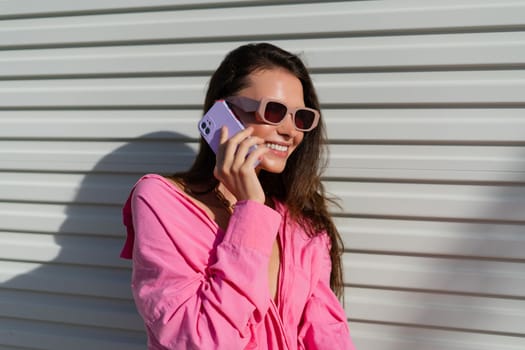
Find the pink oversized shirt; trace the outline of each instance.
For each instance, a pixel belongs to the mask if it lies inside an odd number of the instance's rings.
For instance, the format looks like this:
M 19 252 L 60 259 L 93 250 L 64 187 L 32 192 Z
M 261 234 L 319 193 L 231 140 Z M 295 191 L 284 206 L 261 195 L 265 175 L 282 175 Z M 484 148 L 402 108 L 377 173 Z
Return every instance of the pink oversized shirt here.
M 138 181 L 124 207 L 123 213 L 128 235 L 121 257 L 133 259 L 132 289 L 137 308 L 145 323 L 148 335 L 148 349 L 288 349 L 340 349 L 353 350 L 344 311 L 329 286 L 330 271 L 329 242 L 326 233 L 310 238 L 288 215 L 285 206 L 278 202 L 276 210 L 254 201 L 242 201 L 237 203 L 225 232 L 179 188 L 163 177 L 151 174 L 145 176 Z M 276 303 L 270 295 L 268 283 L 268 267 L 272 245 L 277 237 L 280 241 L 282 251 Z

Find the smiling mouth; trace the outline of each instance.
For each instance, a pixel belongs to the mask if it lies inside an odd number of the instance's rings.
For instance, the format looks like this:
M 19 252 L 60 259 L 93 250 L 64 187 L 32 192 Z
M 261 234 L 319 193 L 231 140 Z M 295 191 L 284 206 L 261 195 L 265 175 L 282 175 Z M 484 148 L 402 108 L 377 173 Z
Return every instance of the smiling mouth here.
M 287 152 L 288 150 L 288 146 L 284 146 L 276 144 L 270 143 L 266 143 L 265 146 L 273 150 L 275 150 L 281 152 Z

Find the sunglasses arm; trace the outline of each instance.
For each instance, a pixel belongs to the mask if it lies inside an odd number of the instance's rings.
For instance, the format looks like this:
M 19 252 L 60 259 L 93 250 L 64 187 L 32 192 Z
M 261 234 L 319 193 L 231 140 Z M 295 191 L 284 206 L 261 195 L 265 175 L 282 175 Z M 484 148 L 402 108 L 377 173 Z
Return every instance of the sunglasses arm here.
M 254 112 L 258 110 L 260 103 L 259 101 L 251 99 L 246 97 L 238 96 L 233 96 L 225 99 L 228 102 L 239 108 L 245 112 Z

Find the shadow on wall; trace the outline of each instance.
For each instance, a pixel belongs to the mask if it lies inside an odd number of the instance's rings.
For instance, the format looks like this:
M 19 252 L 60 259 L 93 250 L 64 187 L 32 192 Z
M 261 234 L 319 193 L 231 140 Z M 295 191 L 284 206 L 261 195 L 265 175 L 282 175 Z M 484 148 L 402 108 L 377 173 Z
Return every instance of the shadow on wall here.
M 195 151 L 187 146 L 188 136 L 162 131 L 143 135 L 105 155 L 82 180 L 74 200 L 65 207 L 65 217 L 58 231 L 53 236 L 58 254 L 47 259 L 43 265 L 29 263 L 26 271 L 19 271 L 18 276 L 2 284 L 9 294 L 8 309 L 1 313 L 13 315 L 0 332 L 3 339 L 0 343 L 17 347 L 59 350 L 85 350 L 144 349 L 146 339 L 141 319 L 136 312 L 130 290 L 130 262 L 119 257 L 125 238 L 125 228 L 122 223 L 121 208 L 135 182 L 145 173 L 155 173 L 168 174 L 188 168 L 195 156 Z

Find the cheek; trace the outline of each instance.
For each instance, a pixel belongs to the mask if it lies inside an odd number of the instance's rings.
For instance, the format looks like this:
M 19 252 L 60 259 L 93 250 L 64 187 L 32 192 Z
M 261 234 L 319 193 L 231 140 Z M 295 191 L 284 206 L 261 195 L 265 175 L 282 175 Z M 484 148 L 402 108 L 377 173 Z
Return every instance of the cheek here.
M 247 126 L 246 127 L 250 126 L 253 128 L 253 132 L 252 136 L 256 136 L 258 137 L 265 138 L 271 134 L 275 128 L 274 126 L 266 124 L 256 123 L 247 123 L 243 125 Z
M 300 132 L 302 133 L 298 133 L 295 137 L 295 143 L 296 147 L 303 142 L 304 137 L 304 133 Z

